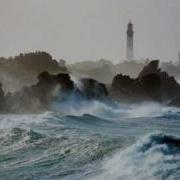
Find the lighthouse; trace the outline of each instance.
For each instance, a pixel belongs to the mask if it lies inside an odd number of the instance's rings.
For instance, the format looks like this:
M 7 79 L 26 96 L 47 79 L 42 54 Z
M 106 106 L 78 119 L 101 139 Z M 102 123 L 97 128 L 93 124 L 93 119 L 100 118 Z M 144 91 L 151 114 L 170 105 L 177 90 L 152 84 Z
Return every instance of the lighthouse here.
M 130 20 L 127 26 L 127 52 L 126 56 L 127 60 L 133 60 L 134 59 L 133 44 L 134 31 L 133 30 L 133 25 L 131 21 Z

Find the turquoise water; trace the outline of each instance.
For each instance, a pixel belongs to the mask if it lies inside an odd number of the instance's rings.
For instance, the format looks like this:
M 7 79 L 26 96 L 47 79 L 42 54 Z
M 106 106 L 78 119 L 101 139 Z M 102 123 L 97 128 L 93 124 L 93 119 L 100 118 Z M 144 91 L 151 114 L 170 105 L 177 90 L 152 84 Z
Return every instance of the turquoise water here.
M 70 101 L 60 104 L 57 102 L 52 104 L 54 111 L 36 115 L 0 115 L 0 179 L 5 180 L 48 180 L 52 179 L 73 180 L 82 180 L 86 179 L 95 180 L 142 180 L 146 179 L 151 180 L 180 180 L 180 109 L 171 107 L 167 107 L 152 103 L 146 103 L 138 105 L 126 105 L 110 102 L 88 101 L 90 102 L 83 101 L 79 102 Z

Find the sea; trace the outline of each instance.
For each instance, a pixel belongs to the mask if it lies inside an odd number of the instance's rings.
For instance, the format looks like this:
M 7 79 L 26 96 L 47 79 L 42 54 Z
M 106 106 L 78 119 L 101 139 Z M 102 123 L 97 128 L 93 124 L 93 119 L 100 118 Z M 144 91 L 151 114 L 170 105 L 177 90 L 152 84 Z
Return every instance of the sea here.
M 0 115 L 0 180 L 180 180 L 180 109 L 151 102 L 135 104 L 125 104 L 108 100 L 99 101 L 97 100 L 80 100 L 72 98 L 64 102 L 53 101 L 51 111 L 38 114 L 12 114 Z

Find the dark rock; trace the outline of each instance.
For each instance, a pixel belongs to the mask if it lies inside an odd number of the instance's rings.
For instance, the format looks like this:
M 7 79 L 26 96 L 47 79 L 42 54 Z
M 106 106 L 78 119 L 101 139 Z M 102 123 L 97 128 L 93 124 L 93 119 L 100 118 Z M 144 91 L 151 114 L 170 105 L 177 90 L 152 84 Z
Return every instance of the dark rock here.
M 56 75 L 51 75 L 46 71 L 45 71 L 40 74 L 39 75 L 38 77 L 39 81 L 36 86 L 41 85 L 39 86 L 45 85 L 43 86 L 48 86 L 52 87 L 53 85 L 57 86 L 55 85 L 60 85 L 62 90 L 69 91 L 69 90 L 71 91 L 74 87 L 73 81 L 71 79 L 69 75 L 70 74 L 64 73 L 60 73 Z
M 146 93 L 146 96 L 150 97 L 150 99 L 158 101 L 161 101 L 161 80 L 159 76 L 157 74 L 153 73 L 151 74 L 147 74 L 147 75 L 142 77 L 140 81 L 143 87 L 143 91 L 147 92 Z
M 52 75 L 45 71 L 41 73 L 38 77 L 39 80 L 37 84 L 32 86 L 28 88 L 27 87 L 20 91 L 12 94 L 13 93 L 8 93 L 6 97 L 6 105 L 8 109 L 9 112 L 20 113 L 29 112 L 33 112 L 33 113 L 41 111 L 50 110 L 50 105 L 53 100 L 54 99 L 58 97 L 64 98 L 67 96 L 73 91 L 74 87 L 73 81 L 71 80 L 69 75 L 68 74 L 64 74 Z
M 133 88 L 135 88 L 135 84 L 139 82 L 134 79 L 133 79 L 128 76 L 120 74 L 118 74 L 118 75 L 114 77 L 110 90 L 110 96 L 115 100 L 119 100 L 124 102 L 128 102 L 129 101 L 128 96 L 131 97 L 132 100 L 133 96 Z
M 169 76 L 166 72 L 162 72 L 158 67 L 159 60 L 154 60 L 156 61 L 152 61 L 146 66 L 143 69 L 140 73 L 137 79 L 130 78 L 129 76 L 124 76 L 120 74 L 114 77 L 110 90 L 110 96 L 114 99 L 116 99 L 125 102 L 134 102 L 149 101 L 166 102 L 175 98 L 179 96 L 180 88 L 180 86 L 173 77 Z
M 7 112 L 14 113 L 37 113 L 49 110 L 51 110 L 51 103 L 54 102 L 60 101 L 62 102 L 68 98 L 72 93 L 78 98 L 91 99 L 100 99 L 104 98 L 108 96 L 108 92 L 106 87 L 104 84 L 100 83 L 95 80 L 86 78 L 85 79 L 81 79 L 82 88 L 80 89 L 75 87 L 73 82 L 68 74 L 61 73 L 56 75 L 50 74 L 46 71 L 45 71 L 38 75 L 38 83 L 30 87 L 25 88 L 20 91 L 13 93 L 8 93 L 5 97 L 5 103 L 7 110 Z M 0 92 L 0 98 L 2 99 L 3 99 L 4 95 L 2 90 L 2 93 Z M 1 98 L 1 94 L 2 94 L 2 98 Z
M 143 70 L 139 73 L 138 78 L 140 81 L 141 79 L 142 78 L 149 74 L 156 74 L 160 73 L 160 69 L 158 68 L 159 64 L 159 60 L 154 60 L 152 61 L 148 64 L 145 66 L 144 66 Z
M 80 80 L 82 84 L 82 88 L 81 90 L 84 97 L 88 99 L 100 99 L 104 98 L 108 96 L 108 91 L 106 87 L 103 83 L 99 83 L 99 82 L 93 79 L 89 78 L 84 78 Z

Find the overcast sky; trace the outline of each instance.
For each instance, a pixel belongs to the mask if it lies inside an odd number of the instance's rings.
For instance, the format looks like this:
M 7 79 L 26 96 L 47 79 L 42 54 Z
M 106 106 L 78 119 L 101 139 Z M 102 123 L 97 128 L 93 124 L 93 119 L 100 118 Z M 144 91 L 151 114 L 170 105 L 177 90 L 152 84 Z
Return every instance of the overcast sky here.
M 171 60 L 176 60 L 180 51 L 180 0 L 0 0 L 0 56 L 13 56 L 22 52 L 26 52 L 38 50 L 45 50 L 52 54 L 53 57 L 57 59 L 63 58 L 71 62 L 82 60 L 97 60 L 101 58 L 109 59 L 115 62 L 122 61 L 126 55 L 126 27 L 130 18 L 134 24 L 135 36 L 135 56 L 137 59 L 142 58 L 159 58 L 164 61 Z

